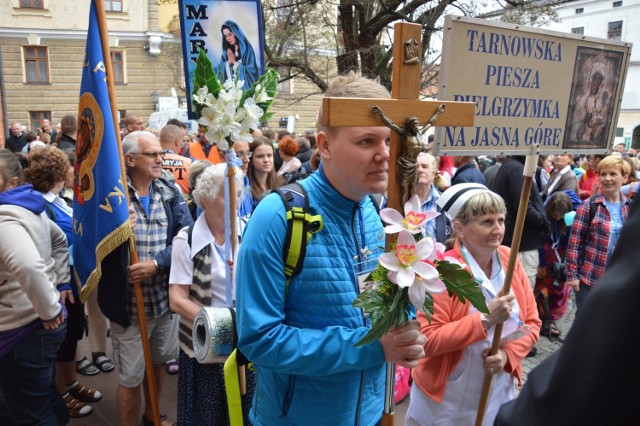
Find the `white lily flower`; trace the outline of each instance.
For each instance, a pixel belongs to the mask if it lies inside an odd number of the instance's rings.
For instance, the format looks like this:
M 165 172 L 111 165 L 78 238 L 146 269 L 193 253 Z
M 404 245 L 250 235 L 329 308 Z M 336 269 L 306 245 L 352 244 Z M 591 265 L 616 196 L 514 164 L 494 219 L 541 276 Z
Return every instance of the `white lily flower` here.
M 215 104 L 216 100 L 216 98 L 211 93 L 207 93 L 204 99 L 203 104 L 207 106 L 211 106 Z
M 245 100 L 243 107 L 245 110 L 247 115 L 250 119 L 258 121 L 260 117 L 264 116 L 264 110 L 256 104 L 256 102 L 253 98 L 249 98 Z
M 256 91 L 253 97 L 256 103 L 263 103 L 268 101 L 272 99 L 272 97 L 268 96 L 267 92 L 266 92 L 265 88 L 262 88 L 260 84 L 256 87 Z
M 206 86 L 201 88 L 193 95 L 193 99 L 196 103 L 201 104 L 201 105 L 205 103 L 206 95 L 209 94 L 208 89 Z
M 198 123 L 204 126 L 209 127 L 215 124 L 219 118 L 219 112 L 214 108 L 206 107 L 201 110 L 201 117 L 198 121 Z

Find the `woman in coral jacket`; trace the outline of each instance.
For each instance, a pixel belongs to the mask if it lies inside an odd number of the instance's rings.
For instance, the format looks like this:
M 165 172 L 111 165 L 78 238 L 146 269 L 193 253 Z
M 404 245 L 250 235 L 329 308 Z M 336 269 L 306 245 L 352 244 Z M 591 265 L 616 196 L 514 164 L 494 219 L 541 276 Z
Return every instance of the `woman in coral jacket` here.
M 453 186 L 442 194 L 436 203 L 453 218 L 453 226 L 456 236 L 455 247 L 444 254 L 461 263 L 473 276 L 482 288 L 490 314 L 482 314 L 469 303 L 462 303 L 444 293 L 434 295 L 434 312 L 430 322 L 422 311 L 418 313 L 421 329 L 428 339 L 425 348 L 426 356 L 412 372 L 414 380 L 405 425 L 474 425 L 485 375 L 492 375 L 492 383 L 483 425 L 491 425 L 501 404 L 514 398 L 515 382 L 521 384 L 522 370 L 521 363 L 539 337 L 540 323 L 533 294 L 522 266 L 517 261 L 509 294 L 503 296 L 502 292 L 509 256 L 509 248 L 500 245 L 504 236 L 505 204 L 501 197 L 490 191 L 483 185 L 470 183 Z M 498 323 L 503 323 L 502 344 L 496 355 L 488 356 L 495 328 Z

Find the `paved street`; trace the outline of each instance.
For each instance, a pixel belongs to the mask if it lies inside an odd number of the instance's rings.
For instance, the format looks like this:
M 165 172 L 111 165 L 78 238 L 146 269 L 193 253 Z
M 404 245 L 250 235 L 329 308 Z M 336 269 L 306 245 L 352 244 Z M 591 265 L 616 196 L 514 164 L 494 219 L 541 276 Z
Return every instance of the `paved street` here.
M 547 337 L 541 336 L 536 346 L 539 349 L 536 357 L 526 358 L 523 363 L 524 380 L 525 382 L 529 372 L 542 361 L 562 346 L 562 341 L 567 334 L 573 322 L 575 314 L 575 302 L 573 305 L 573 310 L 569 311 L 562 320 L 558 321 L 557 325 L 561 332 L 562 332 L 560 338 L 551 340 Z
M 100 402 L 93 404 L 94 412 L 86 418 L 72 420 L 71 426 L 117 426 L 115 398 L 115 392 L 117 381 L 117 371 L 109 373 L 104 373 L 91 377 L 79 376 L 83 384 L 97 387 L 103 394 L 103 398 Z M 169 420 L 176 420 L 177 376 L 166 375 L 164 394 L 160 401 L 160 412 L 168 415 Z M 532 369 L 562 345 L 561 339 L 550 340 L 542 335 L 537 345 L 538 351 L 537 356 L 525 359 L 523 363 L 525 378 Z M 561 338 L 567 335 L 574 318 L 575 311 L 571 311 L 557 324 L 562 333 Z M 408 403 L 408 399 L 396 406 L 396 424 L 402 426 Z

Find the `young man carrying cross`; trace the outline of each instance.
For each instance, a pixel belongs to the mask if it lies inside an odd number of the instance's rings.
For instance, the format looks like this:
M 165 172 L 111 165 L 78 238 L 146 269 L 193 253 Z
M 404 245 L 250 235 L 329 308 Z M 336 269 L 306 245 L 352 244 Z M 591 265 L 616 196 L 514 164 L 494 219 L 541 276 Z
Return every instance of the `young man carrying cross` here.
M 322 161 L 319 171 L 299 183 L 307 190 L 310 215 L 321 215 L 324 226 L 307 244 L 302 270 L 286 285 L 282 256 L 287 224 L 284 205 L 277 194 L 270 195 L 258 205 L 246 229 L 238 260 L 237 305 L 239 348 L 257 367 L 258 385 L 251 412 L 251 421 L 255 425 L 301 424 L 354 425 L 376 425 L 381 419 L 383 409 L 385 361 L 396 362 L 411 369 L 424 354 L 423 346 L 427 339 L 419 332 L 417 321 L 412 321 L 370 345 L 354 346 L 368 332 L 369 326 L 361 311 L 351 306 L 358 292 L 356 276 L 363 249 L 368 248 L 372 253 L 368 260 L 374 259 L 384 248 L 384 233 L 376 209 L 367 194 L 384 192 L 387 188 L 389 160 L 389 127 L 371 127 L 324 127 L 317 133 L 317 144 Z M 376 83 L 353 73 L 333 81 L 325 97 L 389 98 L 388 90 Z

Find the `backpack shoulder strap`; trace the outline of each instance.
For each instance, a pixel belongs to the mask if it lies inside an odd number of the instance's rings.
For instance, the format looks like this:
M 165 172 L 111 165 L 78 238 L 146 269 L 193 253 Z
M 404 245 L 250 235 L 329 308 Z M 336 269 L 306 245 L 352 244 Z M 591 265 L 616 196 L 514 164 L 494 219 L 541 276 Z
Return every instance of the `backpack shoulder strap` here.
M 593 196 L 590 196 L 589 217 L 589 222 L 590 224 L 593 220 L 597 211 L 597 206 L 594 201 L 595 199 L 595 195 L 591 195 Z
M 322 219 L 320 215 L 313 215 L 309 214 L 309 203 L 306 191 L 299 183 L 291 183 L 273 191 L 279 195 L 286 209 L 287 227 L 287 231 L 283 247 L 284 272 L 286 277 L 285 294 L 286 294 L 291 278 L 298 274 L 301 270 L 306 252 L 306 245 L 314 234 L 322 229 L 323 225 Z
M 377 213 L 379 214 L 385 202 L 385 200 L 384 195 L 377 193 L 373 193 L 375 194 L 369 194 L 369 196 L 376 209 Z
M 193 222 L 189 227 L 187 234 L 187 241 L 190 248 L 191 248 L 192 244 L 193 235 L 193 231 L 195 224 L 195 222 Z
M 44 205 L 45 209 L 45 211 L 47 215 L 51 221 L 55 222 L 57 217 L 55 212 L 51 206 L 50 203 L 45 201 Z

